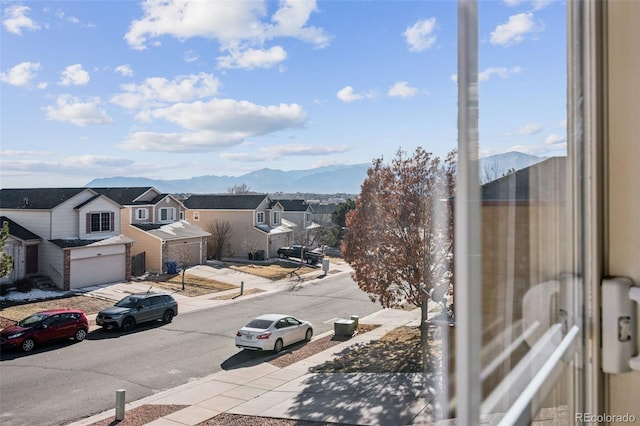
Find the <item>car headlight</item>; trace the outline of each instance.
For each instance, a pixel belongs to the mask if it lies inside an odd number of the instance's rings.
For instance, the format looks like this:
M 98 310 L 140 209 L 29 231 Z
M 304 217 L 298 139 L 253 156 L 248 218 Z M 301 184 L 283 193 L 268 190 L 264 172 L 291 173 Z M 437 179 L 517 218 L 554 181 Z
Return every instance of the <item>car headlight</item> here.
M 19 333 L 12 334 L 8 336 L 7 335 L 7 339 L 14 339 L 19 337 L 23 335 L 25 333 L 23 332 L 17 332 Z

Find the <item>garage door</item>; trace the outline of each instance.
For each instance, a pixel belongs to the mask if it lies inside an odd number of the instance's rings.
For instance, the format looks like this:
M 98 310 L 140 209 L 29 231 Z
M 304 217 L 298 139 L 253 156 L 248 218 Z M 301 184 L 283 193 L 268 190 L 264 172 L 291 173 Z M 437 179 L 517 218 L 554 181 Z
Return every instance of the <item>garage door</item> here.
M 125 254 L 116 254 L 80 259 L 71 259 L 70 284 L 70 288 L 79 288 L 94 285 L 116 282 L 125 280 L 125 269 L 126 267 Z

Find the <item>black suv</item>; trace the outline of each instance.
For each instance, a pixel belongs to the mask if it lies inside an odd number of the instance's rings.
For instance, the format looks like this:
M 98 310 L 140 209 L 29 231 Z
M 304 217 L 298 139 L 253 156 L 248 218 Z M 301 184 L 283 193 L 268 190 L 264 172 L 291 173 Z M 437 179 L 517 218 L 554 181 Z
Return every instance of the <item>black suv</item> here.
M 170 323 L 174 316 L 178 315 L 178 305 L 175 299 L 169 294 L 157 293 L 150 293 L 144 293 L 132 294 L 119 301 L 112 307 L 101 310 L 98 314 L 96 320 L 96 324 L 103 327 L 117 327 L 127 331 L 133 329 L 137 323 L 141 323 L 160 319 L 165 323 Z

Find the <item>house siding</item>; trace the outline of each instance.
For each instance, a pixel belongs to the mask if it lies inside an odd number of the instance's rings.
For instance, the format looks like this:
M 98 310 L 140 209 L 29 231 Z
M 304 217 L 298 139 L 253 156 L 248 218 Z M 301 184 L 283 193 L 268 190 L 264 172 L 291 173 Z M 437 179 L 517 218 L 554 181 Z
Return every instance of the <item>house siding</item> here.
M 137 228 L 136 227 L 127 225 L 124 233 L 135 241 L 131 249 L 131 256 L 134 256 L 143 252 L 145 252 L 145 266 L 146 272 L 153 273 L 159 273 L 163 271 L 162 254 L 162 241 L 148 233 Z
M 109 237 L 119 235 L 121 227 L 120 222 L 117 218 L 119 218 L 120 208 L 112 202 L 103 198 L 99 198 L 78 209 L 77 220 L 78 225 L 77 234 L 81 239 L 100 239 Z M 87 232 L 87 215 L 93 213 L 105 213 L 109 212 L 112 216 L 113 229 L 103 232 Z
M 230 244 L 230 253 L 225 253 L 225 256 L 236 257 L 246 257 L 251 250 L 264 250 L 265 254 L 269 253 L 268 244 L 268 238 L 267 234 L 255 228 L 255 215 L 254 211 L 228 211 L 206 210 L 198 209 L 199 220 L 194 222 L 193 215 L 194 211 L 188 211 L 186 216 L 188 221 L 199 226 L 204 230 L 208 230 L 209 224 L 219 220 L 228 222 L 232 230 L 229 240 Z M 268 214 L 265 208 L 265 214 Z M 259 207 L 256 211 L 260 211 Z

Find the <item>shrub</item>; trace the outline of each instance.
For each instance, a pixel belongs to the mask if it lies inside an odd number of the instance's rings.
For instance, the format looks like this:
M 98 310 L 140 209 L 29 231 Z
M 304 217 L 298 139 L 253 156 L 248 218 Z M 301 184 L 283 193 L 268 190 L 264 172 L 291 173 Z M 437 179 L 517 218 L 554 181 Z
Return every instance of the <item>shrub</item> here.
M 13 284 L 18 292 L 26 293 L 30 292 L 33 288 L 34 284 L 32 280 L 27 278 L 23 278 L 17 281 Z

